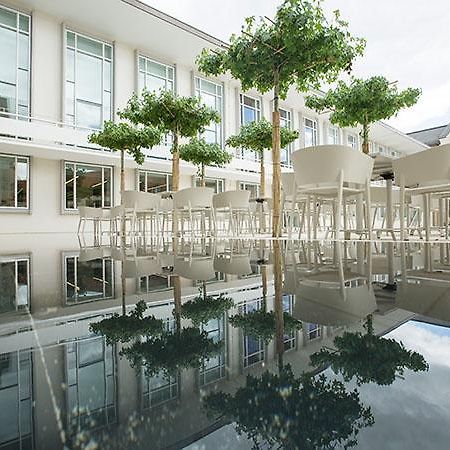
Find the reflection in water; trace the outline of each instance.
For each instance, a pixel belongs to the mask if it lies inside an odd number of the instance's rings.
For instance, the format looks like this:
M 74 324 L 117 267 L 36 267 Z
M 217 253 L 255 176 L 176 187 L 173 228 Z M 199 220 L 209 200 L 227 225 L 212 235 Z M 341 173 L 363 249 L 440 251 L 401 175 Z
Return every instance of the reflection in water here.
M 367 333 L 363 334 L 359 332 L 345 332 L 342 336 L 338 336 L 333 340 L 337 350 L 331 350 L 323 348 L 318 352 L 311 355 L 311 362 L 313 366 L 330 365 L 334 372 L 342 374 L 346 382 L 355 377 L 358 384 L 374 382 L 380 385 L 389 385 L 393 383 L 396 377 L 403 376 L 406 369 L 416 372 L 428 370 L 428 365 L 423 356 L 416 352 L 407 350 L 401 342 L 373 335 L 372 316 L 368 315 L 365 326 Z
M 380 433 L 381 426 L 389 427 L 363 392 L 370 381 L 382 385 L 376 396 L 388 402 L 397 377 L 405 377 L 404 385 L 411 383 L 410 369 L 422 373 L 429 367 L 423 357 L 413 349 L 383 335 L 419 314 L 422 320 L 448 324 L 449 249 L 437 245 L 371 244 L 363 242 L 330 242 L 215 240 L 145 241 L 144 237 L 126 237 L 126 241 L 97 242 L 95 246 L 79 248 L 62 239 L 4 242 L 8 250 L 0 258 L 0 447 L 45 450 L 52 448 L 150 448 L 183 448 L 205 436 L 213 436 L 216 431 L 232 433 L 232 422 L 258 445 L 291 448 L 349 447 L 368 434 L 369 425 L 377 437 L 401 432 L 392 427 Z M 325 378 L 320 371 L 329 364 L 338 375 Z M 367 315 L 374 319 L 368 333 L 363 331 L 362 322 Z M 414 375 L 425 383 L 435 375 L 431 371 Z M 346 380 L 356 380 L 359 391 L 351 390 Z M 309 365 L 310 357 L 317 369 Z M 204 404 L 212 416 L 205 413 Z

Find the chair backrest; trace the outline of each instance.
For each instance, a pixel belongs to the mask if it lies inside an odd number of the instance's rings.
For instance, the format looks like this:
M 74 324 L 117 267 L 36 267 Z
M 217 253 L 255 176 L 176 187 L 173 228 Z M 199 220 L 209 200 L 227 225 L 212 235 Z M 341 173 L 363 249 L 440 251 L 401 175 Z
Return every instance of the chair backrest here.
M 159 207 L 161 201 L 161 197 L 159 195 L 151 193 L 143 192 L 139 192 L 137 205 L 137 209 L 140 210 L 157 210 Z
M 338 182 L 341 169 L 343 173 L 343 182 L 363 185 L 371 178 L 373 166 L 373 158 L 365 154 L 350 147 L 338 145 L 324 145 L 322 146 L 311 147 L 295 151 L 292 155 L 292 160 L 297 187 L 322 184 L 334 184 Z
M 400 184 L 402 176 L 406 186 L 428 186 L 446 184 L 450 183 L 450 144 L 446 144 L 416 153 L 394 160 L 392 164 L 397 184 Z
M 212 200 L 215 191 L 211 188 L 203 187 L 193 187 L 191 188 L 183 189 L 174 193 L 173 196 L 174 207 L 175 209 L 191 207 L 192 208 L 212 208 L 213 205 Z
M 215 273 L 213 263 L 213 259 L 211 258 L 195 260 L 195 259 L 191 261 L 182 259 L 176 258 L 174 264 L 173 274 L 175 274 L 187 279 L 194 280 L 203 281 L 207 281 L 212 279 L 215 277 Z
M 285 172 L 281 173 L 281 185 L 284 193 L 286 197 L 290 197 L 294 195 L 295 185 L 295 176 L 294 172 Z
M 224 208 L 243 209 L 247 209 L 249 206 L 249 201 L 251 192 L 247 190 L 233 190 L 215 194 L 213 197 L 213 204 L 214 208 Z
M 93 219 L 99 219 L 103 218 L 103 210 L 102 208 L 98 208 L 83 206 L 79 206 L 78 209 L 79 214 L 80 218 Z
M 134 191 L 122 191 L 121 194 L 121 205 L 125 207 L 127 209 L 131 209 L 136 210 L 138 204 L 140 191 L 136 191 L 132 190 Z
M 250 263 L 250 255 L 234 255 L 230 257 L 215 256 L 214 261 L 214 271 L 222 273 L 236 275 L 248 275 L 252 273 L 252 269 Z

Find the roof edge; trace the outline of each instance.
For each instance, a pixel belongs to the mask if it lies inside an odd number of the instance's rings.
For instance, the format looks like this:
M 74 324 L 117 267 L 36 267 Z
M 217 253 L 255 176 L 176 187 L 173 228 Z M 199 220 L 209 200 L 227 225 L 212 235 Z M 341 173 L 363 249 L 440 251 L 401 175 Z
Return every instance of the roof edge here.
M 207 33 L 184 22 L 157 9 L 139 0 L 121 0 L 121 2 L 140 10 L 174 26 L 175 26 L 204 40 L 216 46 L 221 47 L 228 47 L 227 43 Z

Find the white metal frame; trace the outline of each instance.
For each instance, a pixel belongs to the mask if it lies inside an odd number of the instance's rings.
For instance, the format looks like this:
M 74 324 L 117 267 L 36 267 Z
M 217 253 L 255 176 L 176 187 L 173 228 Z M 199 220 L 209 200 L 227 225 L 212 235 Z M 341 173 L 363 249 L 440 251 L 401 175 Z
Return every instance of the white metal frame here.
M 15 186 L 14 197 L 14 206 L 0 206 L 0 212 L 5 211 L 30 211 L 30 158 L 27 156 L 15 155 L 0 153 L 0 158 L 4 157 L 11 158 L 15 159 L 15 167 L 14 182 Z M 17 206 L 17 170 L 16 168 L 18 159 L 23 159 L 27 161 L 27 186 L 26 195 L 27 203 L 26 207 L 21 207 Z

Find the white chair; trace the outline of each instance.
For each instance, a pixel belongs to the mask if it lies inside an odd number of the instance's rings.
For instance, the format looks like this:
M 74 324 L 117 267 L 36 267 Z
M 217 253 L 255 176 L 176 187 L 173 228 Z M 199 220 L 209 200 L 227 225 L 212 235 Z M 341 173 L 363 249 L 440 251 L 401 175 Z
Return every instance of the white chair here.
M 162 218 L 161 230 L 163 234 L 166 230 L 168 234 L 171 231 L 170 224 L 173 219 L 172 215 L 173 211 L 173 198 L 165 198 L 161 197 L 159 209 L 159 212 Z
M 242 276 L 252 274 L 252 270 L 250 262 L 250 255 L 239 255 L 221 254 L 215 256 L 214 261 L 214 270 L 225 274 Z
M 370 238 L 371 232 L 370 203 L 370 182 L 374 160 L 369 156 L 350 147 L 335 145 L 325 145 L 323 146 L 311 147 L 295 151 L 292 156 L 296 187 L 293 205 L 297 201 L 298 195 L 306 195 L 313 198 L 313 204 L 315 208 L 317 198 L 334 199 L 334 222 L 333 226 L 334 236 L 337 239 L 341 230 L 341 216 L 344 215 L 344 229 L 346 225 L 346 213 L 345 202 L 347 197 L 361 193 L 365 193 L 366 207 L 366 232 Z M 310 203 L 307 199 L 306 206 L 306 219 L 308 236 L 310 240 Z M 314 227 L 314 237 L 316 237 L 317 228 Z M 355 230 L 360 233 L 364 230 Z
M 304 221 L 303 222 L 306 204 L 306 199 L 300 199 L 298 196 L 294 205 L 294 200 L 296 187 L 295 182 L 295 176 L 294 172 L 283 172 L 281 175 L 282 201 L 283 221 L 290 237 L 292 233 L 292 229 L 295 224 L 295 218 L 298 222 L 299 234 L 302 232 Z
M 253 232 L 250 207 L 249 198 L 250 200 L 250 191 L 244 190 L 235 190 L 214 194 L 213 199 L 214 215 L 216 219 L 216 229 L 218 229 L 219 217 L 224 213 L 228 218 L 228 233 L 231 229 L 233 236 L 238 236 L 243 230 L 243 224 L 246 218 L 247 220 L 247 227 L 251 233 Z
M 189 259 L 175 258 L 174 265 L 173 274 L 181 276 L 182 278 L 199 281 L 208 281 L 215 278 L 215 274 L 213 261 L 213 257 L 206 258 L 199 258 Z
M 174 219 L 181 224 L 181 234 L 185 232 L 184 223 L 187 220 L 189 224 L 189 230 L 192 234 L 196 231 L 200 231 L 203 237 L 206 233 L 206 219 L 208 217 L 209 233 L 213 234 L 215 230 L 215 224 L 213 204 L 214 189 L 205 187 L 194 187 L 178 191 L 173 194 Z M 196 223 L 201 225 L 196 228 Z
M 80 229 L 82 234 L 84 233 L 87 220 L 93 222 L 93 228 L 95 234 L 101 233 L 101 222 L 103 219 L 103 208 L 98 208 L 83 206 L 78 207 L 79 216 L 79 220 L 77 233 L 80 234 Z
M 131 230 L 136 232 L 136 224 L 138 224 L 139 231 L 146 232 L 146 225 L 147 217 L 150 217 L 151 231 L 153 235 L 153 218 L 156 225 L 156 233 L 159 233 L 159 207 L 161 199 L 159 195 L 145 192 L 133 191 L 122 191 L 122 205 L 125 209 L 125 215 L 131 219 Z
M 439 194 L 440 197 L 450 196 L 450 144 L 440 146 L 428 149 L 393 161 L 393 166 L 396 182 L 400 187 L 400 235 L 402 240 L 406 239 L 407 228 L 405 222 L 405 196 L 407 193 L 413 196 L 422 194 L 423 199 L 423 226 L 419 228 L 425 231 L 426 240 L 430 239 L 431 226 L 430 225 L 430 207 L 431 195 Z

